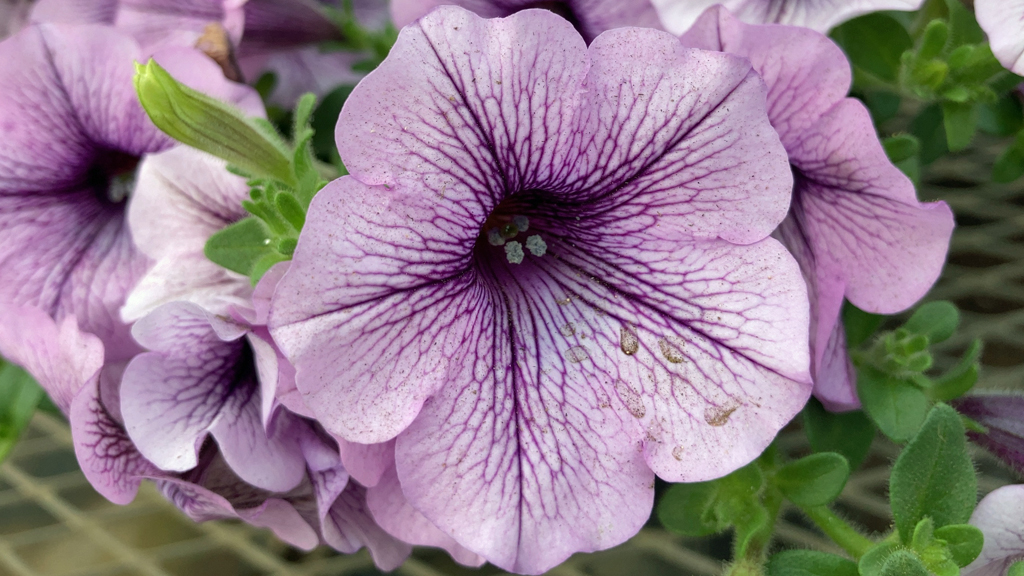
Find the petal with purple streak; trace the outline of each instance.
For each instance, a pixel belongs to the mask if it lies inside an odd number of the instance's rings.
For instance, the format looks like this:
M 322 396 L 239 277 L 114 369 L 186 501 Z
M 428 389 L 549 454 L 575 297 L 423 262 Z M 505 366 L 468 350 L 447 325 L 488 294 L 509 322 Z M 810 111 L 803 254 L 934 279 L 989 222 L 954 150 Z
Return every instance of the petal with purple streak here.
M 121 388 L 121 398 L 127 429 L 143 454 L 164 470 L 185 471 L 197 466 L 200 446 L 208 434 L 212 433 L 229 465 L 246 481 L 268 490 L 284 492 L 301 482 L 304 463 L 290 419 L 284 416 L 274 420 L 269 430 L 263 427 L 257 369 L 252 347 L 242 337 L 246 328 L 213 318 L 198 306 L 187 303 L 172 303 L 161 307 L 135 324 L 132 335 L 150 351 L 135 357 L 126 369 Z

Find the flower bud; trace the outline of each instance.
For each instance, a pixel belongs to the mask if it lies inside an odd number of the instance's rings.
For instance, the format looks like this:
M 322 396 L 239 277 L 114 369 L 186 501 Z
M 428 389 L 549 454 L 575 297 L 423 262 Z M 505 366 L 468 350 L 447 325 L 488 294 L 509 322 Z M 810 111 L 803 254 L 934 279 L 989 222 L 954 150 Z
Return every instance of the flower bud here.
M 270 177 L 295 187 L 295 178 L 291 168 L 290 155 L 282 142 L 276 142 L 253 122 L 245 118 L 237 109 L 185 86 L 176 80 L 153 60 L 144 65 L 137 63 L 134 83 L 140 102 L 154 124 L 163 131 L 178 141 L 221 158 L 255 176 Z

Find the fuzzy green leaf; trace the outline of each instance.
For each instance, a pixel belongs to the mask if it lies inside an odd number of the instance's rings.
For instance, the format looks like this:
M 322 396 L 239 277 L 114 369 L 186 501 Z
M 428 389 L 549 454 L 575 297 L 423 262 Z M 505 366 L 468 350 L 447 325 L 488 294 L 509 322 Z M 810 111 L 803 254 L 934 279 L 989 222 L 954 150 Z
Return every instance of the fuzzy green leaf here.
M 964 428 L 958 413 L 947 405 L 939 404 L 931 410 L 925 423 L 896 460 L 890 478 L 890 501 L 895 523 L 903 542 L 909 542 L 918 523 L 927 516 L 933 520 L 936 527 L 966 523 L 974 509 L 977 495 L 977 482 L 974 468 L 967 450 Z
M 870 366 L 860 366 L 857 371 L 857 384 L 858 394 L 865 412 L 884 434 L 896 442 L 906 442 L 916 434 L 926 419 L 931 404 L 925 393 L 911 382 L 886 374 Z
M 44 398 L 44 392 L 30 375 L 21 368 L 14 365 L 3 363 L 0 367 L 0 463 L 4 460 L 13 448 L 21 434 L 27 426 L 39 403 Z
M 953 524 L 937 528 L 934 534 L 936 538 L 945 541 L 951 557 L 959 567 L 965 567 L 975 560 L 980 555 L 984 541 L 984 536 L 978 528 L 967 524 Z
M 930 343 L 938 343 L 947 340 L 954 334 L 959 323 L 959 313 L 955 305 L 947 301 L 935 301 L 924 304 L 917 309 L 903 327 L 912 333 L 927 336 Z
M 786 550 L 773 555 L 767 564 L 766 571 L 768 576 L 859 576 L 857 564 L 845 558 L 832 554 L 809 550 Z
M 248 217 L 225 228 L 212 235 L 206 243 L 204 251 L 207 258 L 217 264 L 227 269 L 250 277 L 254 268 L 259 261 L 274 252 L 270 242 L 272 235 L 269 229 L 260 219 L 253 217 Z
M 850 475 L 850 469 L 846 460 L 842 455 L 832 452 L 826 452 L 811 455 L 785 465 L 777 472 L 774 479 L 776 485 L 786 498 L 799 506 L 806 507 L 822 506 L 830 503 L 836 499 L 842 491 Z
M 816 452 L 835 452 L 841 454 L 847 461 L 851 470 L 857 470 L 867 456 L 876 433 L 876 428 L 862 411 L 854 411 L 842 413 L 833 413 L 826 410 L 818 400 L 812 398 L 804 409 L 803 416 L 804 427 L 812 448 Z

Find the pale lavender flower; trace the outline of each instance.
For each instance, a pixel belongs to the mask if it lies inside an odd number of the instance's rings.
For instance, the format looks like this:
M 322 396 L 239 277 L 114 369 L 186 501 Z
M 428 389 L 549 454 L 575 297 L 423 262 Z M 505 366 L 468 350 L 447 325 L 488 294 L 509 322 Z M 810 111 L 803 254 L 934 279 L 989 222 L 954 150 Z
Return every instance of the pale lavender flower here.
M 764 112 L 764 85 L 745 61 L 730 55 L 685 49 L 668 33 L 628 27 L 601 34 L 589 48 L 568 22 L 546 11 L 524 11 L 505 19 L 485 20 L 457 7 L 440 7 L 404 30 L 386 62 L 359 85 L 345 105 L 336 132 L 341 156 L 352 175 L 329 184 L 314 198 L 293 262 L 276 290 L 270 314 L 271 334 L 297 370 L 296 385 L 325 429 L 348 442 L 370 445 L 395 439 L 395 470 L 407 503 L 461 546 L 506 569 L 538 574 L 576 552 L 610 547 L 634 535 L 650 515 L 655 473 L 671 481 L 697 481 L 721 476 L 754 459 L 805 402 L 810 392 L 806 290 L 796 263 L 770 235 L 786 214 L 793 179 L 783 149 Z M 362 462 L 367 470 L 387 472 L 387 463 Z
M 506 17 L 525 9 L 538 8 L 546 9 L 562 16 L 571 22 L 588 43 L 606 30 L 628 26 L 640 26 L 661 29 L 659 18 L 651 0 L 554 0 L 546 1 L 526 0 L 392 0 L 390 4 L 392 17 L 396 26 L 403 27 L 424 16 L 437 6 L 446 5 L 456 5 L 471 11 L 485 18 Z
M 130 288 L 149 266 L 149 260 L 135 246 L 125 224 L 125 207 L 134 192 L 136 166 L 145 155 L 170 148 L 174 142 L 151 123 L 138 103 L 131 80 L 135 61 L 144 58 L 138 43 L 115 28 L 90 25 L 33 25 L 0 44 L 0 129 L 0 230 L 0 264 L 5 272 L 0 280 L 0 300 L 37 305 L 58 320 L 73 314 L 84 331 L 96 334 L 104 341 L 108 361 L 125 359 L 138 351 L 118 313 Z M 185 82 L 209 94 L 250 108 L 262 108 L 257 95 L 249 88 L 226 81 L 214 63 L 197 51 L 173 48 L 156 55 L 160 63 Z
M 746 22 L 754 24 L 775 23 L 805 27 L 824 32 L 841 23 L 867 13 L 884 10 L 917 10 L 924 0 L 652 0 L 666 29 L 676 34 L 681 34 L 687 31 L 704 11 L 713 5 L 720 4 Z
M 1024 0 L 977 0 L 974 4 L 975 12 L 978 23 L 988 36 L 992 52 L 1005 67 L 1017 74 L 1024 74 Z
M 970 523 L 981 530 L 984 535 L 984 545 L 981 553 L 973 563 L 963 569 L 962 576 L 1005 576 L 1010 566 L 1016 562 L 1024 560 L 1024 485 L 1012 485 L 999 488 L 983 498 L 971 516 Z
M 840 49 L 825 36 L 810 30 L 789 26 L 744 24 L 720 6 L 708 10 L 681 40 L 684 45 L 727 52 L 748 58 L 768 85 L 768 116 L 787 150 L 794 175 L 793 200 L 789 215 L 776 233 L 801 265 L 811 300 L 811 343 L 815 394 L 829 409 L 842 410 L 859 407 L 840 314 L 844 297 L 868 312 L 892 314 L 910 307 L 930 289 L 942 269 L 954 224 L 952 213 L 944 202 L 919 204 L 912 182 L 887 159 L 866 108 L 856 100 L 845 97 L 850 85 L 850 67 Z

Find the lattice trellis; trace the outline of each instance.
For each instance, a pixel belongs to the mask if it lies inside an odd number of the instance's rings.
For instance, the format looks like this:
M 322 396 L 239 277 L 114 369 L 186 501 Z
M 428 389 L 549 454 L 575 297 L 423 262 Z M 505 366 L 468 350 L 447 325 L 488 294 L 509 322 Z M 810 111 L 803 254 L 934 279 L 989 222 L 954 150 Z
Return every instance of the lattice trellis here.
M 150 484 L 145 485 L 134 503 L 123 507 L 110 504 L 92 490 L 77 467 L 66 424 L 52 416 L 40 413 L 10 459 L 0 469 L 0 576 L 203 576 L 207 575 L 366 576 L 378 574 L 366 552 L 344 557 L 323 548 L 305 555 L 277 541 L 270 533 L 235 522 L 193 523 L 168 504 Z M 920 192 L 923 199 L 944 199 L 953 206 L 958 222 L 948 267 L 929 298 L 953 300 L 963 310 L 964 324 L 959 334 L 944 345 L 937 364 L 949 366 L 975 336 L 985 340 L 983 387 L 1007 389 L 1024 387 L 1024 182 L 1007 186 L 987 183 L 987 172 L 999 148 L 985 146 L 964 155 L 942 159 L 928 170 L 928 179 Z M 652 524 L 624 545 L 601 553 L 577 555 L 550 573 L 559 576 L 610 576 L 623 574 L 711 576 L 718 573 L 729 550 L 729 536 L 694 541 L 670 535 Z M 878 441 L 866 465 L 851 480 L 837 505 L 844 514 L 868 529 L 882 531 L 889 526 L 885 496 L 889 465 L 896 452 L 893 446 Z M 404 576 L 502 574 L 491 566 L 472 571 L 455 565 L 440 552 L 420 550 L 395 573 Z M 838 551 L 794 511 L 784 511 L 777 529 L 778 545 Z M 1013 479 L 1006 471 L 979 453 L 982 491 L 986 492 Z M 799 433 L 784 435 L 783 445 L 794 451 L 801 450 Z

